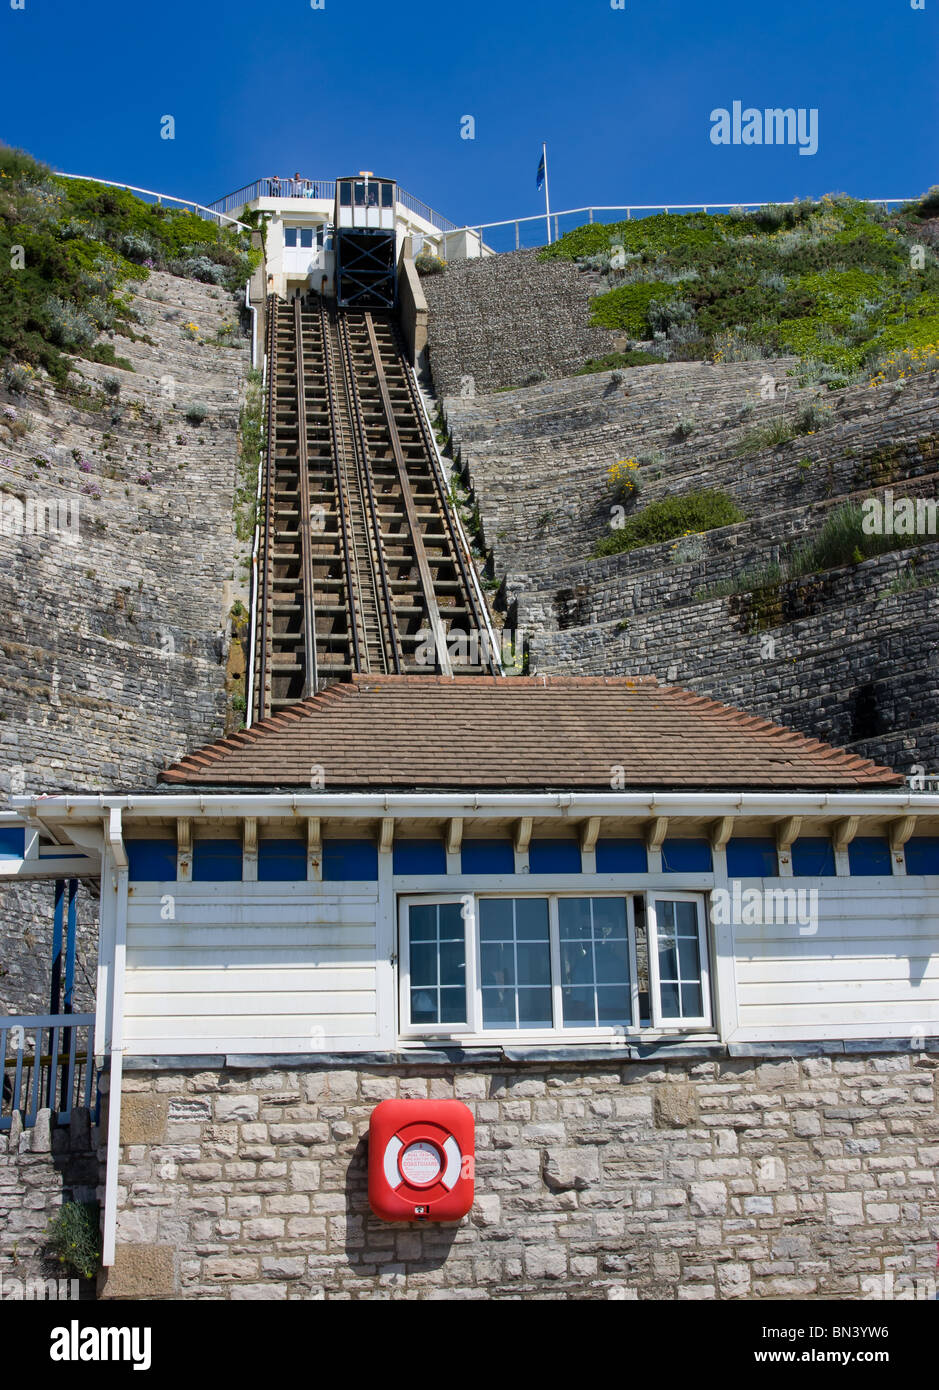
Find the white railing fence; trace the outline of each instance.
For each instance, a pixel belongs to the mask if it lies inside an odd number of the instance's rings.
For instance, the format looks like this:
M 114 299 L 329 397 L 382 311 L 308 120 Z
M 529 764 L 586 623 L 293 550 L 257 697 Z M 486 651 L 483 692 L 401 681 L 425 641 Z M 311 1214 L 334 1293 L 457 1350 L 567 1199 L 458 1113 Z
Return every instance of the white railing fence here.
M 151 200 L 158 205 L 171 204 L 195 212 L 205 220 L 214 221 L 218 226 L 223 223 L 250 232 L 250 227 L 234 218 L 226 216 L 227 209 L 221 211 L 192 201 L 114 181 L 83 175 L 59 172 L 55 176 L 95 183 L 133 193 L 144 200 Z
M 629 205 L 584 207 L 538 214 L 492 222 L 465 224 L 460 230 L 476 233 L 490 249 L 499 252 L 540 247 L 557 240 L 566 232 L 588 223 L 614 223 L 657 213 L 718 212 L 736 209 L 752 210 L 768 205 L 764 202 L 691 204 Z M 915 200 L 908 198 L 878 199 L 859 199 L 888 209 Z M 794 206 L 798 200 L 772 204 L 781 207 Z

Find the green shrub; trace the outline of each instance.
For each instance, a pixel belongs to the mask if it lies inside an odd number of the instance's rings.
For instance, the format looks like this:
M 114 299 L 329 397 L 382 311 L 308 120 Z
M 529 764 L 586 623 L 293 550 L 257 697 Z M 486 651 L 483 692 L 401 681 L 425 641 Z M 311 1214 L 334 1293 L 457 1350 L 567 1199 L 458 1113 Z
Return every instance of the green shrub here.
M 428 252 L 420 252 L 416 257 L 414 262 L 415 268 L 420 276 L 426 276 L 442 273 L 446 268 L 446 262 L 438 256 Z
M 592 555 L 599 557 L 640 548 L 691 534 L 734 524 L 746 518 L 729 497 L 719 491 L 703 490 L 679 496 L 673 496 L 651 504 L 627 519 L 621 527 L 610 532 L 596 544 Z
M 48 1248 L 50 1256 L 60 1264 L 72 1270 L 81 1277 L 90 1278 L 94 1276 L 100 1263 L 101 1251 L 99 1228 L 99 1206 L 95 1203 L 66 1202 L 48 1226 Z
M 199 425 L 206 419 L 209 414 L 209 407 L 205 404 L 201 402 L 192 402 L 186 410 L 185 417 L 188 422 L 194 425 Z
M 648 281 L 627 284 L 594 298 L 591 307 L 591 316 L 593 324 L 626 331 L 631 338 L 643 340 L 651 336 L 648 314 L 650 304 L 655 301 L 660 305 L 672 297 L 677 297 L 678 287 L 664 282 Z

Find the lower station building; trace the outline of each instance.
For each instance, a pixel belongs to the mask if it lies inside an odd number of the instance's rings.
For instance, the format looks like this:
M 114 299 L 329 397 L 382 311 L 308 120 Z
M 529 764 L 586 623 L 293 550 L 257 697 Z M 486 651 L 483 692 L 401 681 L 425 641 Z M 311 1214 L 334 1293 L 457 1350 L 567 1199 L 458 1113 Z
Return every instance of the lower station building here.
M 101 930 L 95 1047 L 103 1088 L 105 1296 L 156 1297 L 555 1297 L 872 1297 L 890 1268 L 927 1278 L 934 1256 L 939 796 L 914 793 L 890 770 L 653 679 L 357 676 L 184 758 L 140 795 L 38 797 L 17 809 L 25 833 L 101 878 Z M 475 1112 L 475 1201 L 462 1221 L 384 1222 L 369 1209 L 367 1127 L 382 1100 L 461 1100 Z

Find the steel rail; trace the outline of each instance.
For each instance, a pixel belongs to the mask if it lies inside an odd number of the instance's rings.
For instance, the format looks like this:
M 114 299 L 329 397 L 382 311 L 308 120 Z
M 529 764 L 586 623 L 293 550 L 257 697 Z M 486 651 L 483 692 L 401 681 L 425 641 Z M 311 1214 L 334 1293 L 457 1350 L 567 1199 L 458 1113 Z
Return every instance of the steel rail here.
M 405 365 L 404 375 L 409 395 L 430 465 L 430 470 L 437 496 L 438 502 L 479 638 L 485 633 L 489 647 L 488 666 L 492 675 L 502 675 L 501 664 L 496 655 L 494 643 L 494 634 L 487 614 L 481 612 L 477 602 L 476 588 L 471 580 L 464 562 L 463 548 L 455 528 L 450 500 L 440 469 L 436 450 L 412 373 Z M 405 350 L 398 323 L 393 323 L 393 334 L 402 359 L 406 364 Z
M 345 483 L 343 462 L 344 446 L 341 438 L 336 366 L 333 360 L 334 351 L 325 301 L 320 300 L 320 321 L 323 340 L 324 372 L 330 423 L 340 539 L 347 591 L 346 595 L 351 649 L 350 656 L 353 671 L 361 671 L 362 663 L 358 629 L 359 623 L 356 598 L 357 591 L 353 578 L 351 553 L 354 544 Z
M 303 635 L 305 663 L 304 667 L 303 698 L 316 693 L 318 686 L 316 651 L 315 610 L 313 586 L 309 465 L 307 435 L 306 386 L 304 368 L 302 312 L 299 296 L 294 302 L 295 355 L 296 367 L 298 488 L 299 529 L 301 546 L 301 583 Z
M 395 673 L 401 672 L 401 658 L 400 641 L 389 582 L 380 517 L 374 491 L 371 464 L 350 336 L 346 316 L 337 310 L 336 314 L 338 334 L 343 351 L 353 440 L 358 456 L 358 478 L 364 486 L 371 529 L 372 543 L 369 557 L 373 589 L 376 583 L 376 565 L 384 611 L 384 622 L 377 591 L 375 595 L 376 619 L 379 625 L 384 664 L 387 671 L 389 656 Z
M 365 311 L 364 317 L 391 444 L 399 479 L 404 507 L 411 535 L 412 545 L 423 591 L 424 603 L 435 644 L 437 664 L 444 675 L 453 675 L 446 639 L 446 634 L 437 601 L 416 507 L 407 470 L 407 464 L 396 423 L 387 380 L 375 331 L 371 312 Z
M 267 354 L 267 420 L 264 477 L 263 563 L 261 569 L 261 597 L 260 610 L 263 629 L 259 645 L 260 665 L 256 698 L 258 717 L 263 719 L 270 714 L 269 671 L 268 653 L 272 640 L 272 616 L 269 610 L 273 541 L 272 495 L 273 491 L 273 456 L 276 430 L 275 407 L 275 384 L 277 368 L 277 357 L 275 323 L 277 311 L 277 299 L 271 294 L 267 304 L 268 317 L 267 326 L 268 349 Z

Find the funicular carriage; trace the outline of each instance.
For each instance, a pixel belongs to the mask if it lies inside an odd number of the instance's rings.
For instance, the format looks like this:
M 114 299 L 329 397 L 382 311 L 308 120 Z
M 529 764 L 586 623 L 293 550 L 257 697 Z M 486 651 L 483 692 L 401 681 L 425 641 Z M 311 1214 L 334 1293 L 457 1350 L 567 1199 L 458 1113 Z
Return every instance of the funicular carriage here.
M 339 178 L 336 182 L 334 229 L 336 257 L 336 298 L 339 306 L 367 309 L 394 309 L 397 301 L 396 284 L 396 212 L 397 190 L 395 181 L 376 177 L 368 171 L 357 175 Z

